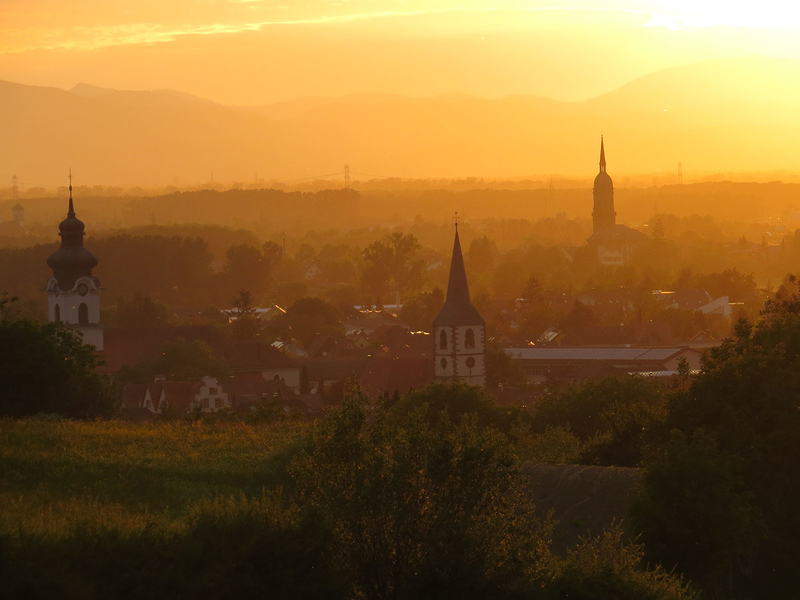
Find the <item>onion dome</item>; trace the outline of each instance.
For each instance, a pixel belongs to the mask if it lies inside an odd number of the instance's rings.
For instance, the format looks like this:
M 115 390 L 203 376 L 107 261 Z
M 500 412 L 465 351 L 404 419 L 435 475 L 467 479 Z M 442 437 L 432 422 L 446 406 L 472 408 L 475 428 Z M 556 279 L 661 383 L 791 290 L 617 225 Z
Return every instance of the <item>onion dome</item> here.
M 600 170 L 594 181 L 594 186 L 595 190 L 600 190 L 613 189 L 613 181 L 607 173 L 603 139 L 601 135 L 601 149 L 599 166 L 600 164 Z
M 433 322 L 433 326 L 450 326 L 485 325 L 484 320 L 471 301 L 457 226 L 456 229 L 448 286 L 445 303 Z
M 70 171 L 69 202 L 69 207 L 66 219 L 61 222 L 59 226 L 61 241 L 61 247 L 47 259 L 48 266 L 52 268 L 59 287 L 63 291 L 71 290 L 79 277 L 85 276 L 92 277 L 92 270 L 99 262 L 97 258 L 83 246 L 83 238 L 85 234 L 85 224 L 76 217 L 73 204 L 71 180 L 72 176 Z

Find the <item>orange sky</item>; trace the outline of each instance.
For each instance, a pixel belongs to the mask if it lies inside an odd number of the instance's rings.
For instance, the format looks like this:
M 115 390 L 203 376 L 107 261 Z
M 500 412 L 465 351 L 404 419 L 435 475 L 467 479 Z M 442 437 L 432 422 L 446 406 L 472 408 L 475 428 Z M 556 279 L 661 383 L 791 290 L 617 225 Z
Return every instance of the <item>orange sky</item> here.
M 0 5 L 0 79 L 68 88 L 79 82 L 126 89 L 172 88 L 231 104 L 260 104 L 309 95 L 335 96 L 360 92 L 383 92 L 422 96 L 458 91 L 488 97 L 525 93 L 570 100 L 584 99 L 611 90 L 636 77 L 661 68 L 713 58 L 756 54 L 800 58 L 800 9 L 785 1 L 767 0 L 756 3 L 739 1 L 577 0 L 341 0 L 337 2 L 282 0 L 139 0 L 119 3 L 102 0 L 1 0 Z

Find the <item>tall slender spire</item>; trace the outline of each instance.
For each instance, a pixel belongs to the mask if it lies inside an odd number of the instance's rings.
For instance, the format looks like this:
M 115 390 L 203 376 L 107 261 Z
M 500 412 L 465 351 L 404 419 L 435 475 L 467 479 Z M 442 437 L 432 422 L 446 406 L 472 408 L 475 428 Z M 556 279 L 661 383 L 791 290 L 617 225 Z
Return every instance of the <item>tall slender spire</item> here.
M 455 231 L 455 235 L 447 293 L 446 297 L 447 301 L 465 302 L 471 302 L 470 298 L 468 285 L 464 262 L 458 232 L 458 225 L 456 220 Z
M 69 183 L 70 181 L 69 188 L 69 204 L 68 217 L 74 217 L 75 215 L 73 204 L 72 189 L 73 191 L 72 183 L 72 179 L 71 166 L 69 169 Z
M 434 321 L 433 325 L 483 325 L 484 321 L 471 301 L 465 267 L 458 231 L 456 223 L 454 243 L 447 290 L 445 304 Z
M 605 157 L 604 146 L 603 136 L 601 133 L 601 141 L 600 160 L 599 164 L 600 168 L 600 172 L 605 172 L 606 170 L 606 161 Z

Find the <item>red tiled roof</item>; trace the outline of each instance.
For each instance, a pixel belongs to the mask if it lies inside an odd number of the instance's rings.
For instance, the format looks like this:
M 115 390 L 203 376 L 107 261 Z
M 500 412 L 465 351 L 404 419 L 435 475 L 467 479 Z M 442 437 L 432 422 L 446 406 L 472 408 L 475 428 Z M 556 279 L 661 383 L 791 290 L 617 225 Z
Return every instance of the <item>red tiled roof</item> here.
M 418 390 L 434 380 L 434 365 L 431 358 L 422 358 L 374 358 L 367 363 L 358 376 L 358 383 L 373 397 L 385 393 L 392 395 L 396 389 L 402 395 L 413 389 Z
M 127 384 L 124 389 L 123 394 L 123 408 L 139 408 L 144 397 L 147 386 L 146 384 Z
M 313 383 L 321 381 L 338 381 L 360 373 L 369 360 L 368 358 L 327 358 L 307 359 L 301 362 L 306 369 L 306 373 L 309 381 Z
M 149 391 L 153 406 L 153 410 L 157 410 L 162 391 L 168 406 L 172 410 L 178 412 L 188 412 L 202 383 L 196 382 L 184 382 L 160 381 L 146 384 L 127 384 L 123 393 L 124 408 L 128 409 L 143 408 L 142 403 L 145 397 L 145 392 Z
M 299 368 L 299 364 L 263 340 L 238 340 L 234 339 L 227 342 L 220 350 L 219 357 L 226 361 L 232 371 L 247 371 L 271 369 Z
M 651 338 L 658 341 L 657 345 L 673 345 L 675 338 L 671 325 L 665 322 L 657 321 L 651 322 L 640 323 L 635 326 L 634 336 L 637 344 L 650 345 Z
M 164 381 L 157 384 L 151 384 L 161 387 L 157 388 L 158 394 L 151 396 L 156 404 L 160 396 L 161 389 L 163 389 L 168 408 L 174 412 L 187 412 L 191 409 L 197 393 L 202 384 L 198 382 L 180 382 Z
M 292 390 L 287 386 L 283 380 L 266 380 L 262 378 L 260 381 L 252 377 L 244 378 L 240 378 L 236 376 L 229 382 L 222 385 L 222 391 L 229 393 L 229 398 L 235 406 L 238 403 L 248 403 L 255 402 L 264 397 L 273 398 L 277 393 L 277 397 L 281 399 L 287 399 L 294 396 Z
M 241 371 L 298 367 L 297 363 L 263 340 L 244 340 L 229 338 L 219 329 L 209 326 L 187 326 L 181 327 L 147 328 L 140 329 L 126 328 L 109 328 L 104 330 L 104 348 L 102 355 L 106 362 L 103 372 L 116 372 L 125 365 L 130 367 L 147 360 L 153 360 L 158 356 L 163 343 L 183 338 L 191 341 L 198 340 L 207 343 L 211 348 L 215 356 L 228 364 L 232 371 Z
M 186 327 L 140 328 L 105 328 L 104 333 L 104 349 L 101 354 L 107 363 L 103 370 L 107 372 L 116 372 L 124 365 L 131 367 L 143 361 L 155 359 L 160 351 L 161 347 L 165 342 L 183 338 L 190 340 L 200 340 L 207 343 L 214 349 L 224 337 L 223 333 L 213 327 L 205 326 L 190 326 Z

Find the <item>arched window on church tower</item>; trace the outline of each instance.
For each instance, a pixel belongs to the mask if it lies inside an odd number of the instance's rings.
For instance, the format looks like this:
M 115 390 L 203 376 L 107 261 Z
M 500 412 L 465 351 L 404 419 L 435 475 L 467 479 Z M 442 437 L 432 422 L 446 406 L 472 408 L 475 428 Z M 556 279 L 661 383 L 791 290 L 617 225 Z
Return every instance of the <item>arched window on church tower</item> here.
M 80 303 L 78 310 L 78 324 L 83 325 L 89 324 L 88 307 L 87 303 Z
M 54 308 L 54 321 L 57 322 L 61 322 L 60 307 L 57 303 Z
M 445 330 L 444 329 L 440 331 L 439 347 L 440 349 L 445 350 L 446 350 L 448 345 L 447 334 Z
M 475 337 L 473 329 L 466 329 L 465 336 L 465 349 L 473 349 L 475 346 Z

